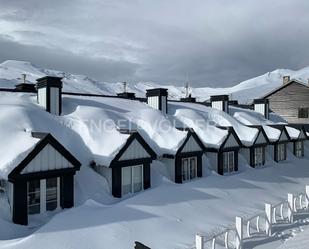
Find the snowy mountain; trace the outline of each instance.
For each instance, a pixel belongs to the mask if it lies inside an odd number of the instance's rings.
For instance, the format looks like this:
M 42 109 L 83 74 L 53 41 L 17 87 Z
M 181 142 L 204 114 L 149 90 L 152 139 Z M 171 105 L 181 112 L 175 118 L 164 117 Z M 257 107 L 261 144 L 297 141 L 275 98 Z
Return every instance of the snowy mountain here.
M 37 78 L 47 75 L 58 76 L 64 77 L 64 91 L 101 94 L 114 95 L 117 93 L 122 92 L 123 86 L 121 82 L 111 83 L 95 80 L 84 75 L 78 75 L 59 71 L 40 68 L 28 62 L 8 60 L 0 64 L 0 87 L 4 87 L 11 88 L 21 81 L 21 74 L 27 74 L 27 80 L 30 82 L 35 83 Z M 207 87 L 199 88 L 192 88 L 191 93 L 200 101 L 207 100 L 212 95 L 227 94 L 231 95 L 233 99 L 237 99 L 241 102 L 248 102 L 255 98 L 261 97 L 268 92 L 278 87 L 282 84 L 282 77 L 286 75 L 290 75 L 292 79 L 296 79 L 307 84 L 309 76 L 309 67 L 305 67 L 305 68 L 295 71 L 287 69 L 278 69 L 255 78 L 250 79 L 228 88 L 211 88 Z M 128 85 L 128 91 L 135 92 L 138 97 L 144 97 L 147 88 L 163 87 L 168 88 L 170 98 L 178 99 L 185 96 L 185 87 L 178 87 L 170 85 L 163 86 L 152 82 L 140 82 L 135 84 L 132 83 Z

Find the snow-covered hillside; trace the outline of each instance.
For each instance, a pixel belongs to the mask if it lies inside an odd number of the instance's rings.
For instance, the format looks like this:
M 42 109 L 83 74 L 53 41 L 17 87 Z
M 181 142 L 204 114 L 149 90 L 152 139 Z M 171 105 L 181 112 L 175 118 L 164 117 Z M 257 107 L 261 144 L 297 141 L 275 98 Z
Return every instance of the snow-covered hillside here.
M 121 92 L 123 88 L 122 83 L 109 83 L 102 81 L 95 80 L 84 75 L 78 75 L 52 70 L 40 68 L 28 62 L 8 60 L 0 64 L 0 87 L 4 87 L 13 88 L 16 84 L 21 82 L 21 74 L 27 74 L 27 81 L 35 83 L 37 78 L 47 75 L 58 76 L 64 77 L 64 91 L 101 94 L 115 95 L 116 93 Z M 285 69 L 278 69 L 252 79 L 247 80 L 235 86 L 227 88 L 210 88 L 206 86 L 202 88 L 192 88 L 191 92 L 199 101 L 206 100 L 212 95 L 227 94 L 232 95 L 232 99 L 237 99 L 241 102 L 248 102 L 255 98 L 260 97 L 272 90 L 278 87 L 282 84 L 282 77 L 286 75 L 290 75 L 292 79 L 296 79 L 307 84 L 309 76 L 309 67 L 306 67 L 297 71 Z M 150 88 L 163 87 L 168 88 L 170 98 L 178 99 L 185 96 L 185 87 L 178 87 L 167 84 L 163 86 L 150 82 L 140 82 L 138 83 L 130 83 L 128 86 L 128 91 L 134 91 L 139 98 L 145 96 L 146 89 Z

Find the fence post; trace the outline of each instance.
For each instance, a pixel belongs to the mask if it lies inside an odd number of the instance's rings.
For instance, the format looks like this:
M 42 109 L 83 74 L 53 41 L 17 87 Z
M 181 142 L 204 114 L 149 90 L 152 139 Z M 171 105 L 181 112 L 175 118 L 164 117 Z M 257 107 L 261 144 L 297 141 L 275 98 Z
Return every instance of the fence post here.
M 272 224 L 273 216 L 272 218 L 273 213 L 273 209 L 271 204 L 269 204 L 265 203 L 265 207 L 266 219 L 266 225 L 265 223 L 266 232 L 267 236 L 271 236 L 272 234 Z
M 236 249 L 240 249 L 242 248 L 243 236 L 243 219 L 240 217 L 236 217 L 236 242 L 235 240 Z
M 306 201 L 306 208 L 308 211 L 309 207 L 309 185 L 307 185 L 306 188 L 306 197 L 305 195 Z
M 196 245 L 196 249 L 204 249 L 204 237 L 201 235 L 197 234 L 195 240 Z
M 294 205 L 294 195 L 289 193 L 288 196 L 288 219 L 290 223 L 293 223 L 293 219 Z

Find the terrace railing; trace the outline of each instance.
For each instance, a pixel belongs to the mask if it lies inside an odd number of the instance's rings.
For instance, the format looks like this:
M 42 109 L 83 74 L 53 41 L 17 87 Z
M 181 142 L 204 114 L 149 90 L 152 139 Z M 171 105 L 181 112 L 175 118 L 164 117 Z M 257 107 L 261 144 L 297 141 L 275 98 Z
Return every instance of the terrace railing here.
M 266 203 L 264 212 L 262 212 L 253 216 L 245 217 L 236 217 L 235 223 L 229 227 L 222 230 L 215 231 L 207 235 L 203 235 L 197 234 L 195 240 L 195 249 L 217 249 L 221 248 L 232 249 L 242 249 L 244 241 L 254 238 L 272 236 L 272 230 L 275 225 L 293 223 L 293 219 L 295 214 L 306 211 L 307 213 L 309 210 L 309 186 L 306 186 L 305 192 L 296 194 L 288 194 L 287 199 L 274 205 Z

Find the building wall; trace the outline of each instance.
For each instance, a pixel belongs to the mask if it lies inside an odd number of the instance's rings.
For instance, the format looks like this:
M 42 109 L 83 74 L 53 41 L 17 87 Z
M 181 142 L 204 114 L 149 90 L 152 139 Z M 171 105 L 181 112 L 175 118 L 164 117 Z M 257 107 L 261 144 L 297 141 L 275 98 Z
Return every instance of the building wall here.
M 250 149 L 248 148 L 241 148 L 239 152 L 246 160 L 249 165 L 250 163 Z
M 271 95 L 268 97 L 270 105 L 270 109 L 281 116 L 286 120 L 291 123 L 309 123 L 309 118 L 302 119 L 298 118 L 298 108 L 309 108 L 309 89 L 307 86 L 297 83 L 293 82 L 288 86 Z
M 208 152 L 207 151 L 206 156 L 209 160 L 210 165 L 209 166 L 210 169 L 215 171 L 218 172 L 218 153 L 216 152 Z
M 170 180 L 173 181 L 175 181 L 175 159 L 165 158 L 162 159 L 162 164 L 163 162 L 166 166 L 170 176 Z

